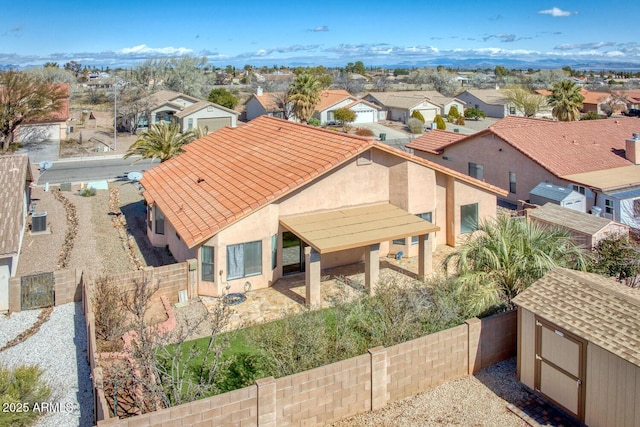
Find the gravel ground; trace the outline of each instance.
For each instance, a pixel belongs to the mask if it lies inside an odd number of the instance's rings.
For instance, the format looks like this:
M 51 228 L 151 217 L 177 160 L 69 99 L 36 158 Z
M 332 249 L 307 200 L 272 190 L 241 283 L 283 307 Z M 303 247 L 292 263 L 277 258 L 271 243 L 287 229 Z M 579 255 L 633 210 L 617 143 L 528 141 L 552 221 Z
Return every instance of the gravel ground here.
M 93 396 L 89 368 L 87 361 L 87 346 L 85 330 L 85 321 L 81 303 L 71 303 L 55 307 L 49 321 L 45 322 L 37 333 L 21 343 L 0 353 L 0 363 L 13 367 L 22 364 L 37 364 L 44 370 L 44 377 L 49 383 L 54 394 L 47 403 L 59 402 L 60 410 L 49 413 L 38 420 L 36 427 L 71 426 L 93 426 Z M 33 323 L 40 310 L 34 310 L 0 317 L 0 339 L 8 341 L 22 331 L 20 326 L 27 326 Z
M 29 310 L 31 311 L 26 311 L 0 315 L 0 348 L 1 348 L 25 330 L 32 326 L 37 319 L 40 312 L 40 310 Z
M 392 403 L 379 410 L 366 413 L 331 424 L 334 427 L 394 426 L 413 427 L 436 426 L 475 426 L 498 427 L 520 427 L 529 425 L 505 407 L 508 403 L 517 401 L 527 395 L 522 386 L 517 382 L 515 373 L 516 363 L 514 358 L 485 369 L 474 376 L 470 376 L 446 383 L 429 391 Z

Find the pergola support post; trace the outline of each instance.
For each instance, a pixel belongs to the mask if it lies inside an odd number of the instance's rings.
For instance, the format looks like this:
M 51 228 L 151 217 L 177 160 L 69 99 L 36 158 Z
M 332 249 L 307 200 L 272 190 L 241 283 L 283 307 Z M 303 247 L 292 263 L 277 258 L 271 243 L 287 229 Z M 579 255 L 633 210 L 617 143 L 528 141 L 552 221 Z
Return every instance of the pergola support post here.
M 380 265 L 379 256 L 380 244 L 376 243 L 365 247 L 365 286 L 371 295 L 375 295 L 375 288 L 378 283 L 379 279 L 379 275 Z
M 432 254 L 433 250 L 432 245 L 433 239 L 429 237 L 429 233 L 424 235 L 420 235 L 418 239 L 418 276 L 419 280 L 423 280 L 432 274 L 433 269 L 432 260 Z
M 310 246 L 306 246 L 304 249 L 305 257 L 305 276 L 306 294 L 305 303 L 307 307 L 314 308 L 319 307 L 321 303 L 320 283 L 321 279 L 321 269 L 320 254 Z

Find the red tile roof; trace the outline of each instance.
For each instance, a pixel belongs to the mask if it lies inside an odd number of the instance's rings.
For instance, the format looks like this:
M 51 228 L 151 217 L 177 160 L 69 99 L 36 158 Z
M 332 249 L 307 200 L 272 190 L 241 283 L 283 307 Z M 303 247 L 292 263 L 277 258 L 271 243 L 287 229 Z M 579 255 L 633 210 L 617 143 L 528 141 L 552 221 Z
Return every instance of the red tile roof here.
M 346 99 L 354 101 L 358 99 L 350 94 L 350 93 L 342 89 L 337 90 L 323 90 L 320 94 L 320 102 L 316 105 L 315 110 L 318 111 L 322 111 Z
M 267 116 L 262 116 L 236 128 L 223 128 L 185 146 L 184 153 L 145 172 L 141 182 L 145 189 L 144 196 L 148 203 L 156 203 L 188 247 L 192 248 L 238 220 L 309 182 L 371 147 L 375 147 L 455 177 L 476 186 L 498 194 L 506 193 L 502 190 L 434 163 L 370 139 L 295 123 Z
M 560 176 L 626 166 L 632 164 L 624 156 L 625 140 L 632 137 L 634 132 L 640 132 L 640 121 L 636 118 L 627 118 L 563 122 L 508 116 L 479 134 L 493 133 L 555 175 Z M 473 143 L 474 135 L 463 139 Z
M 416 139 L 407 144 L 407 148 L 409 148 L 434 154 L 441 154 L 446 147 L 466 137 L 466 135 L 437 129 L 433 129 L 425 133 Z

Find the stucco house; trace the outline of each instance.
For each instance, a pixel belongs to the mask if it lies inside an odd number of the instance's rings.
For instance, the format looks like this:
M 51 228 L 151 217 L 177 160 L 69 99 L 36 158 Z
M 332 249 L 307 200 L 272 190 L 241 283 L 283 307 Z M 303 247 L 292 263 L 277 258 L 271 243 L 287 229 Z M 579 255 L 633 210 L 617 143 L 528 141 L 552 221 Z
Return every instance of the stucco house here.
M 426 123 L 433 122 L 437 114 L 442 115 L 446 117 L 451 107 L 455 105 L 461 115 L 465 106 L 465 102 L 460 99 L 451 97 L 447 97 L 436 91 L 399 91 L 395 92 L 371 92 L 365 95 L 363 99 L 380 106 L 384 110 L 386 119 L 390 120 L 406 122 L 414 111 L 419 111 L 425 119 Z
M 147 97 L 141 104 L 148 105 L 148 115 L 147 123 L 151 124 L 168 123 L 175 122 L 180 124 L 181 132 L 193 128 L 207 129 L 208 133 L 226 126 L 236 127 L 237 123 L 238 112 L 210 102 L 200 100 L 182 93 L 166 90 L 162 90 Z
M 57 86 L 61 91 L 62 97 L 60 108 L 46 117 L 27 121 L 20 125 L 16 130 L 14 137 L 14 141 L 24 144 L 35 143 L 45 141 L 57 141 L 64 140 L 67 136 L 67 123 L 70 117 L 69 102 L 69 97 L 70 91 L 68 83 L 61 83 L 52 86 Z
M 8 310 L 8 279 L 16 275 L 19 257 L 26 225 L 31 192 L 30 185 L 33 179 L 28 156 L 24 154 L 19 155 L 0 156 L 0 312 Z
M 531 190 L 540 183 L 544 182 L 570 188 L 586 196 L 586 212 L 594 206 L 605 206 L 604 192 L 612 193 L 624 189 L 629 190 L 633 184 L 640 186 L 640 167 L 634 164 L 640 157 L 635 155 L 637 144 L 628 145 L 628 141 L 640 128 L 640 121 L 636 118 L 624 118 L 587 121 L 563 122 L 510 116 L 473 135 L 444 138 L 430 131 L 411 142 L 407 147 L 413 149 L 416 155 L 507 190 L 509 194 L 503 199 L 514 205 L 523 200 L 528 200 Z M 617 217 L 612 217 L 617 221 L 633 225 Z M 615 168 L 624 168 L 612 173 Z M 625 194 L 626 197 L 640 198 Z
M 495 89 L 472 89 L 466 90 L 456 95 L 457 98 L 466 103 L 466 107 L 469 108 L 469 107 L 479 109 L 486 113 L 487 117 L 498 118 L 503 118 L 512 115 L 516 115 L 517 113 L 515 106 L 509 103 L 505 95 L 497 88 Z
M 380 107 L 369 102 L 360 99 L 352 95 L 345 90 L 324 90 L 320 92 L 320 101 L 315 107 L 312 117 L 317 118 L 322 126 L 328 124 L 335 122 L 334 111 L 341 108 L 347 108 L 351 110 L 356 114 L 356 118 L 353 124 L 364 123 L 373 123 L 378 121 Z M 291 120 L 295 120 L 295 116 L 293 113 L 293 108 L 291 104 L 283 104 L 283 100 L 286 98 L 283 93 L 278 92 L 266 93 L 259 87 L 256 92 L 250 97 L 246 103 L 246 112 L 247 122 L 263 115 L 281 118 L 287 117 Z
M 343 108 L 347 108 L 355 113 L 356 117 L 353 124 L 364 123 L 373 123 L 378 121 L 379 111 L 382 109 L 376 105 L 353 96 L 345 90 L 325 90 L 320 93 L 320 101 L 316 107 L 312 117 L 316 118 L 320 120 L 321 125 L 332 123 L 335 121 L 334 114 L 335 110 Z
M 371 139 L 296 123 L 266 116 L 262 116 L 236 128 L 223 128 L 187 145 L 183 153 L 145 172 L 141 182 L 148 207 L 148 237 L 154 246 L 167 246 L 178 261 L 194 258 L 198 260 L 198 292 L 202 295 L 220 296 L 227 289 L 231 292 L 268 287 L 286 274 L 306 272 L 307 304 L 318 304 L 321 269 L 365 261 L 366 284 L 370 287 L 376 283 L 380 257 L 402 251 L 408 256 L 418 256 L 420 275 L 430 274 L 432 249 L 439 244 L 454 245 L 461 234 L 473 231 L 479 219 L 496 215 L 496 195 L 505 196 L 506 192 L 483 182 Z

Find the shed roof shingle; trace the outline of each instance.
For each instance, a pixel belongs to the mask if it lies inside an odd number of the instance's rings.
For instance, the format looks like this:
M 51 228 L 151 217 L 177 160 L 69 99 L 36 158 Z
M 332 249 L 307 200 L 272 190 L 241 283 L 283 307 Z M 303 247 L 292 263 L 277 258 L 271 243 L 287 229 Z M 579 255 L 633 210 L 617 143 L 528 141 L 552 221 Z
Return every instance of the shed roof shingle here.
M 32 179 L 28 157 L 25 153 L 25 155 L 0 156 L 0 255 L 8 255 L 18 253 L 21 239 L 21 226 L 23 223 L 23 208 L 25 189 L 28 184 Z
M 610 352 L 635 365 L 640 367 L 640 291 L 630 288 L 611 279 L 594 274 L 560 268 L 556 268 L 514 298 L 513 302 L 525 309 Z
M 527 215 L 532 218 L 538 219 L 545 222 L 590 235 L 594 235 L 614 222 L 612 220 L 571 209 L 552 203 L 548 203 L 538 208 L 528 210 Z

